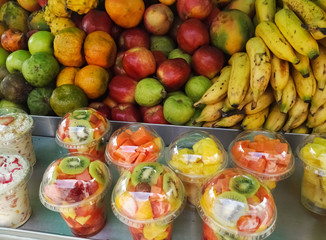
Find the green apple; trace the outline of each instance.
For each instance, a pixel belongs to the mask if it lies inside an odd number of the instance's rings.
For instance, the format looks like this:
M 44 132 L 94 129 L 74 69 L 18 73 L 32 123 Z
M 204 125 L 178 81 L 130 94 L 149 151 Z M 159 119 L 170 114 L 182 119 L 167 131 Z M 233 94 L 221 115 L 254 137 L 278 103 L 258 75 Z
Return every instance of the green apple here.
M 30 52 L 32 55 L 38 52 L 45 52 L 49 54 L 53 55 L 54 51 L 53 47 L 53 43 L 54 37 L 50 32 L 46 31 L 38 31 L 31 36 L 28 41 L 28 48 Z
M 29 59 L 31 56 L 31 54 L 26 50 L 18 50 L 13 52 L 7 57 L 6 62 L 6 66 L 7 70 L 11 73 L 17 72 L 21 72 L 22 70 L 22 66 L 25 60 Z
M 164 53 L 166 57 L 169 53 L 170 52 L 175 48 L 175 44 L 173 40 L 168 36 L 156 36 L 154 35 L 150 37 L 150 50 L 153 51 L 160 51 Z
M 9 53 L 4 49 L 0 47 L 0 66 L 2 66 L 6 64 L 6 60 L 9 55 Z
M 180 94 L 176 94 L 178 95 L 171 96 L 166 99 L 163 106 L 163 111 L 164 117 L 169 123 L 177 125 L 181 125 L 184 124 L 190 120 L 193 115 L 195 111 L 194 107 L 193 106 L 193 102 L 190 98 L 185 95 Z
M 212 84 L 212 82 L 207 78 L 203 76 L 193 76 L 195 77 L 191 77 L 187 82 L 185 86 L 185 91 L 186 95 L 192 99 L 195 102 L 199 101 L 203 95 Z
M 177 48 L 173 50 L 169 53 L 168 58 L 169 59 L 179 58 L 183 58 L 188 64 L 191 64 L 191 55 L 187 53 L 186 53 L 180 49 L 178 48 Z

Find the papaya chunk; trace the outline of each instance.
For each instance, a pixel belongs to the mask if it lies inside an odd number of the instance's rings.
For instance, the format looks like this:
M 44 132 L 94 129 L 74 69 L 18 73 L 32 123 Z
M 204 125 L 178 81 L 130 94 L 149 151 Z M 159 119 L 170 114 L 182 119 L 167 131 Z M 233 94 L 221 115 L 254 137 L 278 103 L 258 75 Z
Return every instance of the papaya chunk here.
M 130 136 L 130 138 L 135 144 L 139 146 L 144 144 L 148 142 L 153 140 L 154 138 L 148 130 L 143 127 L 140 127 L 139 129 Z

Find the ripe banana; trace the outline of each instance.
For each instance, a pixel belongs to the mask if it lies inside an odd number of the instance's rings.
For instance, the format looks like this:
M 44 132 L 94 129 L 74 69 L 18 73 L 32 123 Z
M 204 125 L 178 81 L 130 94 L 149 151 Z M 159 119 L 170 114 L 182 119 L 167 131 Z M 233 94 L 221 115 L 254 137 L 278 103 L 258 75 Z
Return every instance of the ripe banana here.
M 251 18 L 253 17 L 255 10 L 255 0 L 232 0 L 225 9 L 229 10 L 230 9 L 237 9 L 245 13 Z
M 289 75 L 288 83 L 287 84 L 285 88 L 283 89 L 282 96 L 280 103 L 280 111 L 284 113 L 286 113 L 291 109 L 295 102 L 296 97 L 297 95 L 296 90 L 293 79 L 291 75 Z
M 253 101 L 253 92 L 251 88 L 249 88 L 247 92 L 245 97 L 238 107 L 237 109 L 240 110 L 242 110 L 245 105 Z
M 313 73 L 317 81 L 319 90 L 320 89 L 324 89 L 326 82 L 326 47 L 320 44 L 319 47 L 319 57 L 311 61 L 311 65 Z
M 317 111 L 319 107 L 325 103 L 326 103 L 326 88 L 325 88 L 322 90 L 321 90 L 317 88 L 315 93 L 312 99 L 310 109 L 310 113 L 313 114 Z
M 226 96 L 228 89 L 229 82 L 231 71 L 231 66 L 226 66 L 221 70 L 220 75 L 218 78 L 212 85 L 203 95 L 201 99 L 195 103 L 194 104 L 195 108 L 203 104 L 212 104 L 216 103 L 220 101 Z
M 253 92 L 253 108 L 257 103 L 258 99 L 265 91 L 268 85 L 270 79 L 271 73 L 271 59 L 270 52 L 263 40 L 259 37 L 253 37 L 248 40 L 246 44 L 246 49 L 250 62 L 250 87 Z
M 326 15 L 324 11 L 314 3 L 312 1 L 308 0 L 283 0 L 283 4 L 287 6 L 289 8 L 301 19 L 302 19 L 307 26 L 309 31 L 313 37 L 314 39 L 318 40 L 324 38 L 326 35 Z
M 239 52 L 234 54 L 233 54 L 229 60 L 229 64 L 231 65 L 231 71 L 227 94 L 229 102 L 232 107 L 238 107 L 241 102 L 244 98 L 249 87 L 250 64 L 249 58 L 247 53 L 243 52 Z
M 256 17 L 258 22 L 269 21 L 274 21 L 274 18 L 276 10 L 276 0 L 256 0 L 255 3 Z
M 213 125 L 214 128 L 221 127 L 231 127 L 235 125 L 241 121 L 244 117 L 246 115 L 242 114 L 235 114 L 230 116 L 224 117 L 216 121 Z
M 286 40 L 277 27 L 273 22 L 269 21 L 265 21 L 258 24 L 255 31 L 255 35 L 262 38 L 265 43 L 272 52 L 279 58 L 290 62 L 294 64 L 296 64 L 300 61 L 296 55 L 292 47 L 288 41 Z
M 229 102 L 228 98 L 226 97 L 223 103 L 223 105 L 221 110 L 224 114 L 225 113 L 235 110 L 236 109 L 232 107 Z
M 316 90 L 316 81 L 312 73 L 312 71 L 309 75 L 309 77 L 305 78 L 296 70 L 294 69 L 292 69 L 291 74 L 294 80 L 297 92 L 300 98 L 305 102 L 311 102 L 311 100 Z
M 206 122 L 201 126 L 204 127 L 208 127 L 212 128 L 213 126 L 216 122 L 216 120 L 214 121 Z
M 288 61 L 280 59 L 276 55 L 272 54 L 271 65 L 271 76 L 270 83 L 272 87 L 275 91 L 274 95 L 277 102 L 279 102 L 280 101 L 282 96 L 282 92 L 286 85 L 287 84 L 290 72 L 289 69 L 289 65 Z
M 326 0 L 312 0 L 315 4 L 325 11 L 326 11 Z
M 257 103 L 255 106 L 253 101 L 247 104 L 246 105 L 243 109 L 243 112 L 246 114 L 253 114 L 259 112 L 264 109 L 266 108 L 273 103 L 274 99 L 273 93 L 271 89 L 267 89 L 258 99 Z
M 287 114 L 281 112 L 278 105 L 276 103 L 274 104 L 273 104 L 266 120 L 263 128 L 271 131 L 280 131 L 284 124 L 287 118 Z
M 312 129 L 312 133 L 326 133 L 326 122 L 323 123 L 317 126 Z
M 308 103 L 303 102 L 301 98 L 299 97 L 297 97 L 295 103 L 288 113 L 289 116 L 283 128 L 283 130 L 287 132 L 290 130 L 299 126 L 307 119 L 308 113 L 308 107 L 309 107 Z
M 311 131 L 310 130 L 304 123 L 299 126 L 295 128 L 291 129 L 291 133 L 303 134 L 307 134 Z
M 269 111 L 269 107 L 266 108 L 257 113 L 246 115 L 243 120 L 241 125 L 243 129 L 247 130 L 250 129 L 257 129 L 262 127 L 268 115 Z
M 296 52 L 296 54 L 300 60 L 301 61 L 297 64 L 292 64 L 295 69 L 305 78 L 309 77 L 310 71 L 309 73 L 310 63 L 309 57 L 306 56 Z
M 307 125 L 308 127 L 312 128 L 316 127 L 326 121 L 326 103 L 325 103 L 313 114 L 310 113 L 308 116 Z
M 223 105 L 223 102 L 225 101 L 220 101 L 220 102 L 213 104 L 206 105 L 202 110 L 199 116 L 199 117 L 196 118 L 194 122 L 196 123 L 203 122 L 214 121 L 220 118 L 221 117 L 221 113 L 220 111 Z
M 322 38 L 324 39 L 321 39 L 317 41 L 319 43 L 319 47 L 321 45 L 325 47 L 326 47 L 326 38 Z
M 311 59 L 318 57 L 319 53 L 318 43 L 310 34 L 307 30 L 302 27 L 303 23 L 296 15 L 293 11 L 287 8 L 280 9 L 275 15 L 275 22 L 280 31 L 287 40 L 296 51 L 301 54 L 307 56 Z

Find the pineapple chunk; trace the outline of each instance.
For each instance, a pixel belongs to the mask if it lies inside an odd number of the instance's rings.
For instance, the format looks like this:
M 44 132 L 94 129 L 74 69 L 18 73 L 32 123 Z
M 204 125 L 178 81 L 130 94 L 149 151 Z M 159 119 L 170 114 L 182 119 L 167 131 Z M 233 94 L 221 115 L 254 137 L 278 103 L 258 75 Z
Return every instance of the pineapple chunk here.
M 169 226 L 169 224 L 163 225 L 156 223 L 152 223 L 150 224 L 146 224 L 143 229 L 143 233 L 145 238 L 149 240 L 152 240 L 164 233 Z

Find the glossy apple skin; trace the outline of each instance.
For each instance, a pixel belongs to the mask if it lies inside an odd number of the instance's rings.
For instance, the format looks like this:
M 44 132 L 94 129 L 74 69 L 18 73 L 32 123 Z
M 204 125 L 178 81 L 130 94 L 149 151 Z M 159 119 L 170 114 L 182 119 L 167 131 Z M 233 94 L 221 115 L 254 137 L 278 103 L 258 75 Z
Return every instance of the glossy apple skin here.
M 137 122 L 141 122 L 142 120 L 139 109 L 136 108 L 135 105 L 128 103 L 121 103 L 111 109 L 111 116 L 112 120 L 118 121 Z
M 127 50 L 136 47 L 143 47 L 149 49 L 150 43 L 150 39 L 148 33 L 144 30 L 140 28 L 130 28 L 132 29 L 127 29 L 125 30 L 120 34 L 118 43 L 120 47 L 120 49 L 125 50 Z
M 148 7 L 145 12 L 144 15 L 144 23 L 146 30 L 155 35 L 165 35 L 169 30 L 172 24 L 174 19 L 174 15 L 171 9 L 167 6 L 163 4 L 159 3 L 160 4 L 154 4 Z
M 191 70 L 190 66 L 187 63 L 184 59 L 180 58 L 177 58 L 173 59 L 169 59 L 165 61 L 158 67 L 157 71 L 157 75 L 159 79 L 165 87 L 167 91 L 175 91 L 180 89 L 186 82 L 189 78 Z
M 135 101 L 135 90 L 138 82 L 135 80 L 125 75 L 117 75 L 112 79 L 108 85 L 109 91 L 111 98 L 119 103 L 134 103 Z
M 222 51 L 215 47 L 207 45 L 201 47 L 195 51 L 192 57 L 192 66 L 194 70 L 195 70 L 197 74 L 202 75 L 210 79 L 211 79 L 220 71 L 223 66 L 225 61 L 225 57 Z
M 167 58 L 163 52 L 159 51 L 152 51 L 152 53 L 155 59 L 156 65 L 157 67 L 166 60 L 167 60 Z
M 113 23 L 106 11 L 102 11 L 94 9 L 92 9 L 83 17 L 82 22 L 82 30 L 86 32 L 88 34 L 95 31 L 103 31 L 109 33 L 107 34 L 111 34 Z
M 180 48 L 186 52 L 190 54 L 192 54 L 195 50 L 201 46 L 209 44 L 209 33 L 207 28 L 200 20 L 196 19 L 189 19 L 182 23 L 178 30 L 177 35 L 177 41 Z
M 210 13 L 212 9 L 213 5 L 211 0 L 178 0 L 177 3 L 177 11 L 179 15 L 180 18 L 184 20 L 191 18 L 201 19 L 205 19 Z
M 130 49 L 126 51 L 122 60 L 122 64 L 123 68 L 127 74 L 129 76 L 133 78 L 138 81 L 139 80 L 148 76 L 154 73 L 155 73 L 156 68 L 156 64 L 155 59 L 151 51 L 143 47 L 136 47 Z
M 44 7 L 48 2 L 48 0 L 38 0 L 38 4 L 42 7 Z
M 114 70 L 115 75 L 126 75 L 126 73 L 124 69 L 123 68 L 122 64 L 122 60 L 124 56 L 125 51 L 120 51 L 119 53 L 118 51 L 116 58 L 115 63 L 113 67 L 113 72 Z
M 112 118 L 111 117 L 111 110 L 107 105 L 102 102 L 93 102 L 88 106 L 95 109 L 99 111 L 102 115 L 108 119 Z
M 155 105 L 157 106 L 148 107 L 143 110 L 143 115 L 142 113 L 143 118 L 143 122 L 147 123 L 162 124 L 167 124 L 169 123 L 165 120 L 163 112 L 163 105 Z

